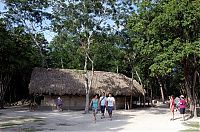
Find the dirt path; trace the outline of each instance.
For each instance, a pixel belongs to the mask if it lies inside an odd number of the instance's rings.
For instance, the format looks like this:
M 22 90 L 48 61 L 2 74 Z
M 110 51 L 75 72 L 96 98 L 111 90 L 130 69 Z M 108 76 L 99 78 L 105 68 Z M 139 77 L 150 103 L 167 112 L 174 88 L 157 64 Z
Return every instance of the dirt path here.
M 111 122 L 108 118 L 100 119 L 100 114 L 98 114 L 97 121 L 96 123 L 93 123 L 92 118 L 92 114 L 82 114 L 82 111 L 66 111 L 60 112 L 44 111 L 40 111 L 30 112 L 26 109 L 8 109 L 0 110 L 0 131 L 58 131 L 120 131 L 151 131 L 153 132 L 158 131 L 162 131 L 177 132 L 181 130 L 185 130 L 186 128 L 182 123 L 179 112 L 175 113 L 175 120 L 170 122 L 170 114 L 168 108 L 147 108 L 143 109 L 123 110 L 118 110 L 114 111 L 113 115 L 113 119 Z

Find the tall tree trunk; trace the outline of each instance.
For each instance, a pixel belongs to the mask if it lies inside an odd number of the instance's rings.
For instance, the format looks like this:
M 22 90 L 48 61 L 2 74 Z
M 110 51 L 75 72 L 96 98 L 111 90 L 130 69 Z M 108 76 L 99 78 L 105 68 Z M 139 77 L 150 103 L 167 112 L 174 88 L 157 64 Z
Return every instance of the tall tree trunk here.
M 85 77 L 85 81 L 86 97 L 85 112 L 85 113 L 89 113 L 89 103 L 90 91 L 92 83 L 94 71 L 93 61 L 90 57 L 88 53 L 88 52 L 90 48 L 90 42 L 91 44 L 90 40 L 91 41 L 90 39 L 91 35 L 90 35 L 87 40 L 87 48 L 85 52 L 85 63 L 84 67 Z M 88 60 L 90 61 L 92 66 L 91 71 L 92 72 L 88 72 L 87 68 Z
M 196 81 L 198 74 L 198 72 L 196 68 L 197 64 L 196 57 L 194 54 L 194 70 L 195 68 L 194 75 L 193 84 L 192 91 L 193 95 L 192 93 L 193 99 L 192 103 L 193 107 L 191 109 L 191 116 L 194 116 L 196 119 L 197 115 L 196 106 L 197 98 L 196 93 L 195 95 L 196 91 L 195 89 L 196 87 Z
M 193 90 L 194 96 L 194 118 L 197 118 L 197 95 L 195 93 L 195 89 L 193 89 L 194 91 Z M 198 76 L 199 80 L 200 83 L 200 76 L 198 71 L 196 71 L 196 75 Z M 196 83 L 196 78 L 195 80 L 195 85 Z
M 146 98 L 145 100 L 145 94 L 146 92 L 143 86 L 143 84 L 139 75 L 136 69 L 135 71 L 137 76 L 139 80 L 141 87 L 142 85 L 143 91 L 143 105 L 145 108 L 145 102 Z
M 188 63 L 188 59 L 187 57 L 184 61 L 184 72 L 185 86 L 187 94 L 187 98 L 190 99 L 190 102 L 194 102 L 193 101 L 191 89 L 191 86 L 189 82 L 189 70 Z M 193 106 L 192 103 L 190 103 L 190 108 L 194 107 Z
M 130 109 L 132 109 L 133 100 L 132 96 L 133 98 L 133 71 L 132 71 L 131 84 L 131 91 L 130 104 Z
M 191 105 L 193 106 L 190 108 L 191 112 L 191 116 L 197 117 L 196 108 L 196 101 L 195 88 L 196 82 L 197 72 L 195 69 L 193 83 L 192 91 L 193 95 L 192 93 L 193 99 L 191 103 L 193 103 Z
M 85 113 L 88 113 L 89 111 L 89 93 L 88 80 L 88 76 L 87 65 L 88 61 L 87 63 L 88 59 L 86 55 L 85 58 L 84 73 L 85 71 L 84 75 L 85 73 L 85 84 L 86 96 L 85 109 Z
M 64 69 L 63 60 L 61 56 L 61 68 Z
M 153 97 L 153 92 L 152 85 L 150 88 L 151 92 L 150 90 L 151 94 L 150 92 L 150 98 L 151 106 L 153 106 L 153 101 L 152 103 Z
M 164 95 L 163 86 L 160 78 L 158 77 L 157 77 L 160 89 L 162 102 L 164 103 Z

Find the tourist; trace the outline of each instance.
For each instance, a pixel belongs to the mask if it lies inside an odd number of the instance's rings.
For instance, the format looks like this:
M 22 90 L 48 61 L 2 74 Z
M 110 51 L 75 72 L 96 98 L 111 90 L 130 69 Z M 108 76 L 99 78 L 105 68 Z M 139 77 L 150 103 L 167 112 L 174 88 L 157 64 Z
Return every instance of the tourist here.
M 172 118 L 169 120 L 174 120 L 174 107 L 175 109 L 174 96 L 172 94 L 170 97 L 170 110 L 172 114 Z
M 63 111 L 62 105 L 63 107 L 63 102 L 61 98 L 59 96 L 57 99 L 57 107 L 58 111 Z
M 108 112 L 110 119 L 111 121 L 112 119 L 112 111 L 115 104 L 115 101 L 114 96 L 113 98 L 111 93 L 109 93 L 109 96 L 106 101 L 107 103 L 106 104 Z
M 185 121 L 185 117 L 184 117 L 186 105 L 186 102 L 183 95 L 180 96 L 179 106 L 180 110 L 180 114 L 182 114 L 183 120 L 184 121 Z
M 103 92 L 99 100 L 99 103 L 102 115 L 101 114 L 101 119 L 104 118 L 105 118 L 105 113 L 106 101 L 106 97 L 105 92 Z
M 90 107 L 92 108 L 94 121 L 96 124 L 96 115 L 98 111 L 98 98 L 97 94 L 95 95 L 94 96 L 90 103 Z
M 175 107 L 176 111 L 179 111 L 179 104 L 180 98 L 178 97 L 176 97 L 174 101 L 175 103 Z

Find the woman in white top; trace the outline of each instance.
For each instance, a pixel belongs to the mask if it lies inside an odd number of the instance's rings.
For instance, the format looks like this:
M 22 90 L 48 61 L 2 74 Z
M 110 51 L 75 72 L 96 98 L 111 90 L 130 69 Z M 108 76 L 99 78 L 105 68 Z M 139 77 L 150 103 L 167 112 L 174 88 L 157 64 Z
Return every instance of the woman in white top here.
M 114 96 L 113 98 L 110 92 L 109 95 L 109 96 L 106 100 L 107 103 L 106 104 L 109 116 L 112 121 L 112 111 L 115 104 L 115 101 Z

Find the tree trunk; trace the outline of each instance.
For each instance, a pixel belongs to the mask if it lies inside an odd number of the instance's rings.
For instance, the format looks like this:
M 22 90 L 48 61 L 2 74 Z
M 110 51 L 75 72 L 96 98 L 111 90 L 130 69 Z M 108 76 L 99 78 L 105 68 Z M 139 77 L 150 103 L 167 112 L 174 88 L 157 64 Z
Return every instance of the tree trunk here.
M 194 90 L 193 92 L 194 93 L 194 96 L 195 98 L 194 98 L 194 118 L 197 118 L 197 97 L 195 93 L 195 89 L 193 89 Z M 196 71 L 196 74 L 198 77 L 199 78 L 199 82 L 200 82 L 200 76 L 199 76 L 199 72 L 198 71 Z M 195 83 L 197 83 L 195 82 Z M 196 81 L 196 80 L 195 80 Z
M 139 80 L 141 87 L 142 85 L 143 91 L 143 105 L 145 108 L 145 102 L 146 98 L 145 100 L 145 94 L 146 92 L 143 86 L 143 84 L 139 75 L 137 71 L 135 70 L 137 76 Z
M 87 40 L 87 47 L 85 53 L 85 63 L 84 67 L 85 77 L 85 81 L 86 97 L 85 112 L 85 113 L 89 113 L 89 101 L 90 91 L 92 83 L 94 70 L 93 61 L 90 57 L 88 53 L 88 52 L 90 48 L 90 42 L 91 44 L 90 40 L 91 41 L 90 39 L 91 35 L 90 35 Z M 88 60 L 88 58 L 91 63 L 92 67 L 91 72 L 88 72 L 87 68 Z
M 64 69 L 63 60 L 61 56 L 61 68 Z
M 125 107 L 125 111 L 127 107 L 127 105 L 126 97 L 125 95 L 125 101 L 124 103 Z
M 86 55 L 85 58 L 85 63 L 84 67 L 85 77 L 85 84 L 86 96 L 85 109 L 85 113 L 89 113 L 89 90 L 88 81 L 88 77 L 87 64 L 88 59 Z
M 150 98 L 151 106 L 153 106 L 153 101 L 152 103 L 153 98 L 153 94 L 152 85 L 150 91 L 151 89 L 150 93 L 151 92 Z
M 164 97 L 163 86 L 161 81 L 159 77 L 157 77 L 160 89 L 162 102 L 164 103 Z
M 130 109 L 134 108 L 133 107 L 133 95 L 131 93 L 130 102 Z
M 197 117 L 197 113 L 196 108 L 197 97 L 195 93 L 196 89 L 195 91 L 196 85 L 196 80 L 198 75 L 198 71 L 196 70 L 197 60 L 196 62 L 196 57 L 194 54 L 194 67 L 195 69 L 194 74 L 193 85 L 192 90 L 193 96 L 192 94 L 193 98 L 192 104 L 193 103 L 192 105 L 194 106 L 191 108 L 191 116 L 194 116 L 196 118 Z
M 187 94 L 187 98 L 190 99 L 190 110 L 193 106 L 192 103 L 193 101 L 191 89 L 192 88 L 189 82 L 189 69 L 187 59 L 187 57 L 184 61 L 184 72 L 185 86 Z
M 132 71 L 131 84 L 131 92 L 130 105 L 131 110 L 132 109 L 133 99 L 132 100 L 133 94 L 133 73 Z
M 86 100 L 85 109 L 85 113 L 89 113 L 89 93 L 90 92 L 86 93 Z

